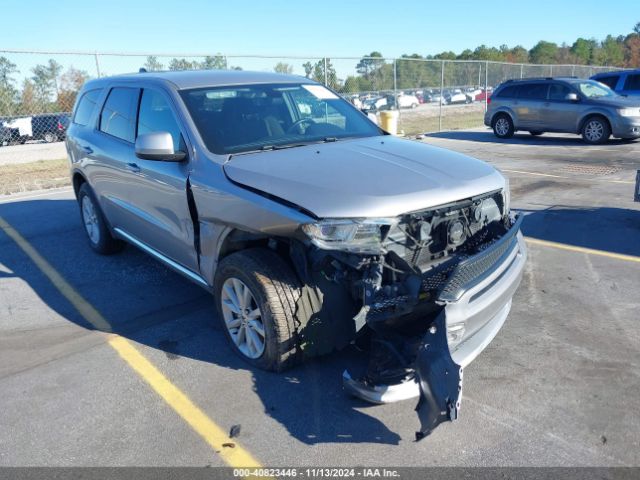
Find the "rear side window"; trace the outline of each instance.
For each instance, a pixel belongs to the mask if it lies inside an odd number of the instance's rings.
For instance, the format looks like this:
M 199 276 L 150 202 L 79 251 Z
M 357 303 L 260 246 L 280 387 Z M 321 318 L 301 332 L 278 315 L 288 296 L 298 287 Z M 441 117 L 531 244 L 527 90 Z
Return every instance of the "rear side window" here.
M 103 132 L 126 141 L 133 143 L 135 138 L 135 122 L 136 112 L 139 95 L 139 89 L 135 88 L 116 87 L 111 90 L 101 113 L 100 120 L 100 130 Z
M 84 93 L 79 102 L 74 115 L 73 122 L 76 124 L 84 126 L 88 125 L 93 112 L 96 107 L 102 89 L 96 89 L 94 90 L 90 90 Z
M 539 100 L 546 99 L 548 84 L 544 83 L 536 83 L 532 84 L 525 84 L 520 86 L 519 93 L 519 98 L 522 99 Z
M 624 90 L 640 90 L 640 74 L 628 74 L 624 86 Z
M 512 85 L 504 88 L 498 92 L 497 97 L 502 98 L 515 98 L 517 97 L 518 87 L 517 85 Z
M 549 100 L 553 100 L 558 101 L 565 100 L 567 94 L 571 93 L 571 89 L 565 85 L 561 84 L 551 84 L 549 91 Z
M 175 151 L 183 150 L 181 147 L 181 133 L 177 122 L 164 96 L 159 92 L 152 90 L 144 89 L 140 104 L 138 120 L 138 135 L 148 133 L 163 131 L 171 133 Z
M 597 78 L 596 81 L 606 85 L 611 89 L 615 89 L 619 79 L 619 75 L 612 75 L 610 76 L 606 76 Z

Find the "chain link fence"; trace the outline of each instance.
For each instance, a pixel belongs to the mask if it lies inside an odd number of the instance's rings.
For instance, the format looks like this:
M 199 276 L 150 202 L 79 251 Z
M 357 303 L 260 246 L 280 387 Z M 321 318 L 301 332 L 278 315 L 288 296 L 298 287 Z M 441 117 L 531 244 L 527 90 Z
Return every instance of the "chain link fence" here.
M 39 52 L 0 50 L 0 145 L 38 141 L 53 142 L 63 139 L 77 94 L 83 83 L 92 78 L 138 71 L 141 67 L 149 71 L 207 69 L 231 69 L 281 72 L 311 78 L 332 88 L 356 106 L 376 113 L 388 109 L 399 110 L 399 130 L 408 135 L 482 126 L 488 97 L 496 86 L 508 79 L 529 77 L 568 76 L 589 77 L 600 71 L 613 70 L 617 68 L 580 65 L 540 65 L 479 61 L 432 60 L 408 57 L 395 58 L 363 57 L 358 58 L 253 56 L 245 55 L 150 54 Z

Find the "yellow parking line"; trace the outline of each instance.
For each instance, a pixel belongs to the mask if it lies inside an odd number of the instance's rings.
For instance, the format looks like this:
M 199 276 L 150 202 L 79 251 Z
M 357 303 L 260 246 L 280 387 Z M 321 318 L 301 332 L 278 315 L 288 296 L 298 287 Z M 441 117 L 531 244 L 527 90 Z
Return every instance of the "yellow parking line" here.
M 108 343 L 131 368 L 196 432 L 217 452 L 228 465 L 235 468 L 244 467 L 260 467 L 259 462 L 233 439 L 234 448 L 223 447 L 223 443 L 229 443 L 230 439 L 223 429 L 212 420 L 146 358 L 140 352 L 129 340 L 115 334 L 110 334 Z M 107 332 L 112 332 L 112 328 L 108 321 L 65 280 L 23 236 L 0 216 L 0 227 L 22 250 L 36 265 L 40 270 L 83 317 L 88 322 L 96 329 Z
M 536 245 L 582 253 L 606 257 L 626 261 L 640 263 L 640 257 L 631 255 L 621 254 L 594 249 L 583 247 L 574 246 L 556 242 L 537 239 L 529 237 L 525 237 L 525 240 L 529 243 Z

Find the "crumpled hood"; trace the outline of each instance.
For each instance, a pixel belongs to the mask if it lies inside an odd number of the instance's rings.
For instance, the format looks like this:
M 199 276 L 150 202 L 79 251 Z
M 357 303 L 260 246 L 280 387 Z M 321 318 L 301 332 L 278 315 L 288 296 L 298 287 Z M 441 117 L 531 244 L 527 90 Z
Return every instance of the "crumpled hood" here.
M 456 201 L 505 187 L 505 180 L 493 167 L 481 161 L 447 150 L 417 142 L 388 136 L 377 136 L 280 150 L 234 155 L 224 166 L 225 173 L 235 183 L 261 191 L 295 204 L 311 212 L 319 218 L 393 217 L 406 213 Z

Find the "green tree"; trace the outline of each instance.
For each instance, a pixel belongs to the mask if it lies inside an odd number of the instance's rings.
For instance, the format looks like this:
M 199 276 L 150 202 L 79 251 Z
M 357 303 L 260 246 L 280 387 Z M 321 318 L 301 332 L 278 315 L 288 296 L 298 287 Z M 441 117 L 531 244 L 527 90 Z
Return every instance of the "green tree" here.
M 623 66 L 624 62 L 624 43 L 623 39 L 614 37 L 609 34 L 602 43 L 602 52 L 604 65 Z
M 214 56 L 206 56 L 204 60 L 200 65 L 200 68 L 205 69 L 214 69 L 223 70 L 228 68 L 227 63 L 227 59 L 222 55 L 218 54 Z
M 529 55 L 532 63 L 537 64 L 550 64 L 555 63 L 558 50 L 558 44 L 541 40 L 530 50 Z
M 191 61 L 184 58 L 173 58 L 170 62 L 168 68 L 173 71 L 180 70 L 194 70 L 200 67 L 199 63 L 196 61 Z
M 456 55 L 454 52 L 450 51 L 444 51 L 446 52 L 442 52 L 435 55 L 434 58 L 440 60 L 454 60 L 456 59 Z
M 386 63 L 381 53 L 377 51 L 373 51 L 368 55 L 363 56 L 360 60 L 356 67 L 357 72 L 362 75 L 366 78 L 370 78 L 370 76 L 376 74 L 374 73 Z
M 147 56 L 146 62 L 145 63 L 143 67 L 149 72 L 154 71 L 161 71 L 164 69 L 164 65 L 160 62 L 156 56 Z
M 293 72 L 293 66 L 287 63 L 283 62 L 278 62 L 274 67 L 274 71 L 278 73 L 287 74 L 292 74 Z
M 32 70 L 33 75 L 31 79 L 34 88 L 36 99 L 40 102 L 43 109 L 48 110 L 52 108 L 52 99 L 57 99 L 59 89 L 58 84 L 58 80 L 62 67 L 59 63 L 52 59 L 45 64 L 40 64 L 35 66 Z
M 0 59 L 0 115 L 11 115 L 15 113 L 18 93 L 14 85 L 15 81 L 12 76 L 20 71 L 16 67 L 16 65 L 3 56 Z
M 589 40 L 582 38 L 578 38 L 573 44 L 570 49 L 570 51 L 573 56 L 576 63 L 583 64 L 587 64 L 591 61 L 592 52 L 597 42 L 594 40 Z

